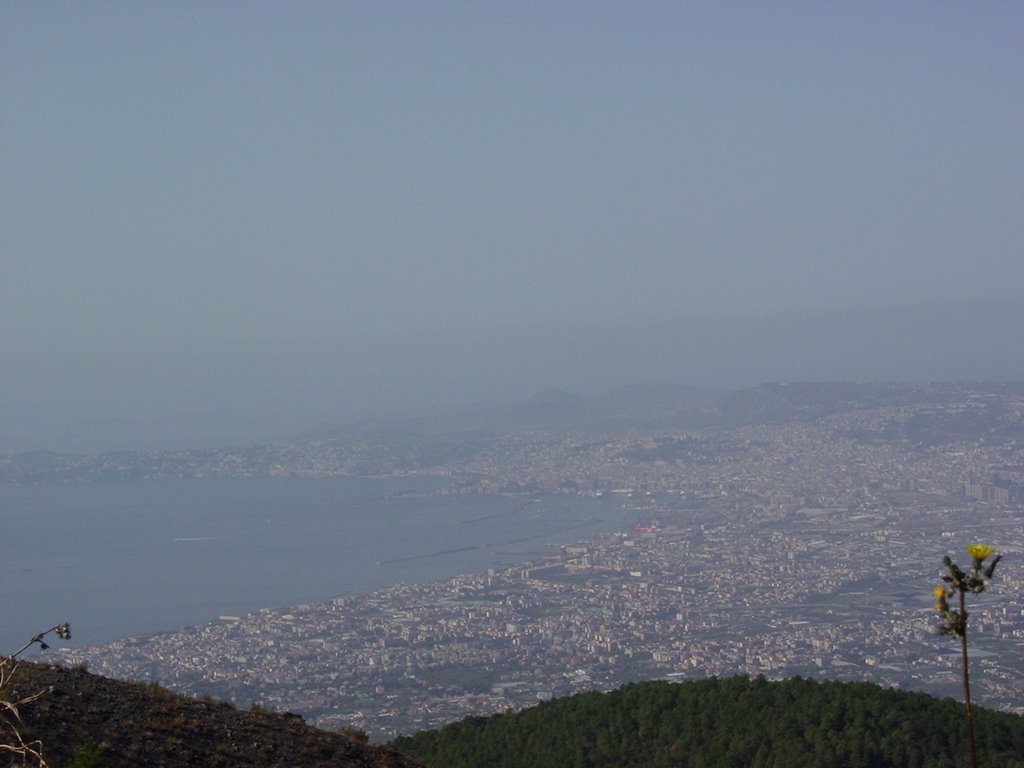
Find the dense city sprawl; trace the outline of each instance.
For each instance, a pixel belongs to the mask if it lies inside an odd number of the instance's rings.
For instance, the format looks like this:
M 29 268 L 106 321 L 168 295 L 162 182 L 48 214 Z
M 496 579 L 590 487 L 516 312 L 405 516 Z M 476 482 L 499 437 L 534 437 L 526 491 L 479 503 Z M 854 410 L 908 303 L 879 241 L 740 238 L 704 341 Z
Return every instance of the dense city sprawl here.
M 660 678 L 678 679 L 739 673 L 870 681 L 945 695 L 958 692 L 958 646 L 935 633 L 930 593 L 940 575 L 943 554 L 966 561 L 963 544 L 984 541 L 1005 556 L 992 590 L 972 606 L 971 627 L 976 701 L 1009 710 L 1024 702 L 1024 496 L 1024 398 L 1013 394 L 969 396 L 961 392 L 946 400 L 851 407 L 819 416 L 711 428 L 607 433 L 538 430 L 467 440 L 461 451 L 436 449 L 429 464 L 424 446 L 377 447 L 375 474 L 446 474 L 449 494 L 612 495 L 633 513 L 635 528 L 561 547 L 525 563 L 430 584 L 400 585 L 362 595 L 260 612 L 166 634 L 62 651 L 67 661 L 87 661 L 93 672 L 158 681 L 175 689 L 297 712 L 323 726 L 364 728 L 374 739 L 436 726 L 469 714 L 501 711 L 581 690 L 612 688 L 629 680 Z M 293 447 L 293 465 L 277 450 L 273 471 L 303 474 L 339 472 L 340 447 L 324 441 Z

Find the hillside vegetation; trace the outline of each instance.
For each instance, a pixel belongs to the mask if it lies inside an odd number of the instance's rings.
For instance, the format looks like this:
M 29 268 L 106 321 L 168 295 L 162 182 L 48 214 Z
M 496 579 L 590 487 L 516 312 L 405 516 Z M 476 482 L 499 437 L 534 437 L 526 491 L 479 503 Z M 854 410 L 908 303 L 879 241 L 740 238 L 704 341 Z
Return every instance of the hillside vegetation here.
M 386 748 L 311 727 L 293 715 L 242 711 L 222 702 L 182 697 L 156 685 L 111 680 L 76 669 L 21 663 L 10 697 L 43 691 L 41 698 L 21 708 L 23 737 L 41 740 L 49 766 L 156 766 L 162 768 L 193 766 L 293 766 L 359 768 L 688 768 L 958 768 L 966 763 L 966 741 L 961 703 L 859 683 L 819 683 L 797 678 L 778 683 L 741 677 L 680 683 L 654 682 L 631 684 L 610 693 L 587 693 L 547 702 L 517 713 L 469 718 L 440 729 L 397 739 Z M 1024 717 L 977 708 L 975 714 L 981 768 L 1024 768 Z
M 939 700 L 924 694 L 900 692 L 864 683 L 820 683 L 798 678 L 780 682 L 735 677 L 682 683 L 654 682 L 631 684 L 609 693 L 587 693 L 547 702 L 517 713 L 469 718 L 440 729 L 397 739 L 390 746 L 435 768 L 805 768 L 954 768 L 965 764 L 967 749 L 962 705 L 951 699 Z M 975 709 L 980 765 L 986 768 L 1024 768 L 1024 718 L 989 710 Z

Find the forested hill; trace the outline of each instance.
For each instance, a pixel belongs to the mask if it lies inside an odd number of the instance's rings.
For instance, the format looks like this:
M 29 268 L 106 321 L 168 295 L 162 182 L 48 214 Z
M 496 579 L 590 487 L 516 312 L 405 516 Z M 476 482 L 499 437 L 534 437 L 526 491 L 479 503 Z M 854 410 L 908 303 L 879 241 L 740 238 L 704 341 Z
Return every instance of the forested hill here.
M 958 768 L 967 764 L 967 746 L 962 704 L 951 699 L 939 700 L 924 694 L 901 692 L 864 683 L 819 683 L 799 678 L 778 682 L 737 677 L 680 683 L 654 682 L 631 684 L 610 693 L 587 693 L 547 702 L 517 713 L 465 719 L 440 729 L 394 740 L 390 746 L 435 768 L 640 768 Z M 975 708 L 975 719 L 980 766 L 987 768 L 1024 768 L 1024 717 Z

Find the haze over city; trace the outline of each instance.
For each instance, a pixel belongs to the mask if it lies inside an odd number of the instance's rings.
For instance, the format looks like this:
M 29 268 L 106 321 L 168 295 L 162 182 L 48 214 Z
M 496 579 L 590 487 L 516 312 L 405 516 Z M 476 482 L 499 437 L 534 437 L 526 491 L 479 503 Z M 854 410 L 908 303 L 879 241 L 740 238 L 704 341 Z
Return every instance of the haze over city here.
M 1024 736 L 999 735 L 996 722 L 1024 729 L 1024 157 L 1024 5 L 1017 3 L 391 2 L 54 2 L 0 3 L 0 628 L 0 684 L 0 749 L 54 764 L 244 764 L 445 765 L 412 745 L 469 716 L 475 732 L 544 706 L 582 703 L 580 726 L 558 714 L 524 730 L 531 745 L 549 728 L 557 742 L 535 761 L 505 737 L 480 760 L 460 747 L 440 751 L 482 766 L 500 751 L 532 767 L 557 764 L 846 765 L 911 765 L 964 763 L 949 696 L 965 696 L 968 733 L 976 710 L 982 765 L 1016 766 Z M 664 694 L 703 680 L 745 704 L 734 716 L 704 696 L 668 710 Z M 606 720 L 591 704 L 642 688 L 653 693 Z M 927 710 L 882 710 L 862 695 L 867 690 Z M 828 687 L 857 705 L 812 703 Z M 387 742 L 413 761 L 365 743 Z
M 549 386 L 593 395 L 627 383 L 669 381 L 725 390 L 776 380 L 1012 379 L 1024 376 L 1023 88 L 1024 10 L 1014 4 L 543 4 L 255 3 L 77 4 L 5 4 L 0 12 L 2 127 L 0 331 L 0 452 L 202 446 L 286 438 L 317 424 L 525 398 Z

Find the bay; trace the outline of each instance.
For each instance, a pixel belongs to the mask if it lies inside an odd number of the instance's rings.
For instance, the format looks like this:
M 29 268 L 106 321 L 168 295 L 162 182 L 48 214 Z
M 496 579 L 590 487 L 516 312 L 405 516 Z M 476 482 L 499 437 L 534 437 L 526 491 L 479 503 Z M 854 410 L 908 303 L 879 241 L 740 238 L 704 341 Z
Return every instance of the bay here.
M 617 501 L 574 496 L 452 496 L 435 494 L 448 483 L 438 478 L 369 479 L 365 478 L 235 478 L 123 482 L 44 486 L 8 486 L 0 489 L 0 652 L 14 650 L 36 632 L 63 621 L 72 623 L 73 643 L 103 642 L 209 622 L 221 615 L 242 615 L 264 608 L 319 601 L 399 583 L 421 583 L 528 560 L 553 546 L 620 529 L 633 520 Z

